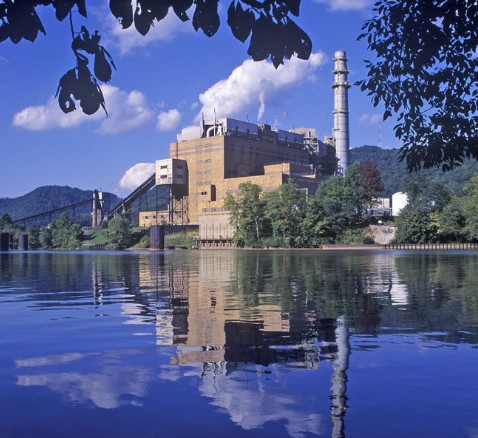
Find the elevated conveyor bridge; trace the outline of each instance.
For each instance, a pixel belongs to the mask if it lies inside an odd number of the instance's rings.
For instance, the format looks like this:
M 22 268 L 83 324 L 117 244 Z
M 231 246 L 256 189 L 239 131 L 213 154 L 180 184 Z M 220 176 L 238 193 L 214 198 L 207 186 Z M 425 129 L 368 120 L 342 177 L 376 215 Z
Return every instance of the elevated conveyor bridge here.
M 12 221 L 13 223 L 18 224 L 25 224 L 43 218 L 48 218 L 50 222 L 52 217 L 57 213 L 64 212 L 70 210 L 74 210 L 78 207 L 85 205 L 92 202 L 91 198 L 71 204 L 53 209 L 48 211 L 43 212 L 32 215 L 19 219 Z
M 118 204 L 108 213 L 107 218 L 108 220 L 114 218 L 115 216 L 122 215 L 126 214 L 131 208 L 132 204 L 148 191 L 155 186 L 156 173 L 153 173 L 149 178 L 140 185 L 131 193 Z

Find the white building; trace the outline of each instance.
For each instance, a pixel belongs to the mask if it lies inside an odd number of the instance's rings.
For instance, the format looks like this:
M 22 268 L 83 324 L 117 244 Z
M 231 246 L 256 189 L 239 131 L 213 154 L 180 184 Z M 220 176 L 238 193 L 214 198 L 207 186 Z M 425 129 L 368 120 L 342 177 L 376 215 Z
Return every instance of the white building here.
M 408 195 L 405 193 L 401 192 L 397 192 L 392 195 L 392 215 L 397 217 L 400 213 L 400 211 L 408 205 Z

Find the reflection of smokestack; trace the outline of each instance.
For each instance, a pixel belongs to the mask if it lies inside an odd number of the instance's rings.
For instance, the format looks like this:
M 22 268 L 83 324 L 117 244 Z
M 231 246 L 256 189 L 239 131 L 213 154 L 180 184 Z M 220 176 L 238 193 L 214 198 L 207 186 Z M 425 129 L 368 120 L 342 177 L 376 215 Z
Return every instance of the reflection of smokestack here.
M 344 438 L 345 422 L 345 417 L 347 406 L 346 404 L 347 400 L 346 389 L 347 391 L 347 371 L 349 367 L 350 346 L 348 329 L 345 325 L 343 316 L 337 319 L 337 327 L 335 332 L 336 336 L 337 352 L 333 367 L 332 380 L 331 412 L 333 428 L 332 435 L 333 438 Z
M 333 133 L 334 143 L 336 150 L 336 156 L 338 160 L 338 173 L 344 173 L 349 166 L 349 121 L 348 98 L 348 89 L 350 85 L 347 79 L 348 70 L 346 53 L 343 51 L 336 51 L 334 59 L 334 82 L 332 86 L 334 90 L 334 122 Z

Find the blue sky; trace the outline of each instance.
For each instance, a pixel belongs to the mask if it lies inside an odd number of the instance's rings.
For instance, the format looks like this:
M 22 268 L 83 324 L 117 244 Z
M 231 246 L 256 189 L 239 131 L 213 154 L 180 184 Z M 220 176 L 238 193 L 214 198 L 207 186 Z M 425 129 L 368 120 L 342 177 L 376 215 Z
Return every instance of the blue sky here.
M 101 43 L 111 54 L 117 67 L 110 82 L 102 87 L 109 115 L 101 111 L 91 117 L 77 111 L 64 116 L 54 98 L 60 77 L 75 65 L 68 19 L 61 23 L 54 18 L 52 8 L 37 8 L 48 35 L 40 34 L 34 44 L 23 41 L 16 45 L 7 40 L 0 44 L 0 197 L 18 197 L 41 185 L 67 185 L 84 189 L 100 189 L 124 196 L 150 175 L 154 160 L 169 157 L 169 147 L 182 127 L 196 123 L 201 113 L 210 118 L 215 108 L 218 117 L 228 117 L 271 124 L 285 130 L 295 127 L 317 128 L 319 138 L 330 135 L 332 126 L 333 95 L 331 89 L 334 51 L 342 50 L 348 53 L 351 84 L 367 76 L 363 60 L 372 58 L 363 41 L 357 41 L 363 21 L 372 15 L 370 0 L 302 0 L 300 17 L 296 21 L 313 40 L 313 53 L 309 61 L 293 59 L 275 70 L 269 62 L 254 63 L 247 55 L 248 41 L 245 45 L 233 38 L 224 14 L 230 2 L 221 2 L 221 26 L 217 34 L 211 38 L 193 30 L 191 22 L 182 23 L 172 12 L 144 38 L 133 29 L 123 30 L 106 9 L 108 2 L 87 2 L 88 20 L 75 13 L 74 24 L 77 30 L 84 23 L 90 31 L 98 30 L 102 37 Z M 393 121 L 381 122 L 380 110 L 373 107 L 369 98 L 356 87 L 349 90 L 351 147 L 380 143 L 386 148 L 401 146 L 392 131 Z

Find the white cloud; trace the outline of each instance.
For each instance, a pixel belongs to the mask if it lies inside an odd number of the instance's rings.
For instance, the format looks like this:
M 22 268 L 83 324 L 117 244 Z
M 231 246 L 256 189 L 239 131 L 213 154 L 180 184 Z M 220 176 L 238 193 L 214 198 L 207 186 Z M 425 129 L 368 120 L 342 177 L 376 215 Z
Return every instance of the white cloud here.
M 5 65 L 9 63 L 8 59 L 1 56 L 0 57 L 0 64 L 1 64 Z
M 101 108 L 93 115 L 89 116 L 83 114 L 78 102 L 76 111 L 66 114 L 61 111 L 55 98 L 51 97 L 46 104 L 27 107 L 15 114 L 12 122 L 14 126 L 32 131 L 43 131 L 58 128 L 72 128 L 88 122 L 101 122 L 98 131 L 106 133 L 115 133 L 133 129 L 145 124 L 154 118 L 154 114 L 149 110 L 144 94 L 135 90 L 128 93 L 110 85 L 101 86 L 105 100 L 108 113 L 108 118 Z
M 154 114 L 149 108 L 144 94 L 138 91 L 134 90 L 128 93 L 116 87 L 105 84 L 102 88 L 109 116 L 101 124 L 100 131 L 107 133 L 115 133 L 134 129 L 147 123 L 154 118 Z
M 105 117 L 104 112 L 101 110 L 91 116 L 87 116 L 78 109 L 68 114 L 64 114 L 60 109 L 57 100 L 52 96 L 45 105 L 33 106 L 27 107 L 15 114 L 12 122 L 15 127 L 21 128 L 32 131 L 43 131 L 55 128 L 70 128 L 75 127 L 87 122 L 92 122 Z
M 383 120 L 383 116 L 380 114 L 373 114 L 363 113 L 359 118 L 359 122 L 360 122 L 366 125 L 375 125 L 381 123 Z
M 138 32 L 133 24 L 127 29 L 122 29 L 122 27 L 111 14 L 106 14 L 108 18 L 106 22 L 106 30 L 102 44 L 106 47 L 114 46 L 119 50 L 122 55 L 130 52 L 137 48 L 144 47 L 156 42 L 172 40 L 178 33 L 190 32 L 194 32 L 190 22 L 182 22 L 175 14 L 171 8 L 169 12 L 164 19 L 159 22 L 154 21 L 154 26 L 150 28 L 149 32 L 144 36 Z
M 323 3 L 328 5 L 330 9 L 335 11 L 338 10 L 358 10 L 370 8 L 372 5 L 372 0 L 315 0 L 316 3 Z
M 194 120 L 198 121 L 203 115 L 207 119 L 214 118 L 214 110 L 217 117 L 230 117 L 236 115 L 243 116 L 245 111 L 254 109 L 258 110 L 258 121 L 262 116 L 266 108 L 266 103 L 276 97 L 286 89 L 290 88 L 301 82 L 315 80 L 315 71 L 325 63 L 325 57 L 323 53 L 313 53 L 307 61 L 301 60 L 295 57 L 275 69 L 272 63 L 266 61 L 256 62 L 249 60 L 244 61 L 242 65 L 233 70 L 229 77 L 216 83 L 198 97 L 202 107 Z
M 158 119 L 157 128 L 162 131 L 171 131 L 175 129 L 178 125 L 181 119 L 182 115 L 177 109 L 170 109 L 172 110 L 165 111 L 160 113 L 157 118 Z
M 150 177 L 155 171 L 155 163 L 137 163 L 126 171 L 120 180 L 119 185 L 121 192 L 127 192 L 132 190 L 136 188 Z

